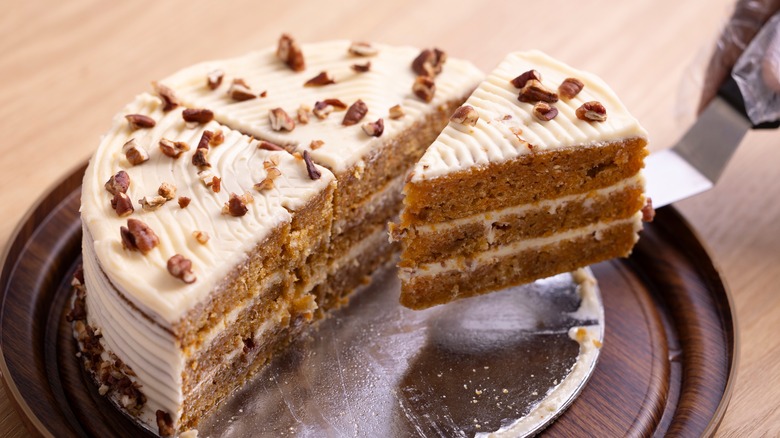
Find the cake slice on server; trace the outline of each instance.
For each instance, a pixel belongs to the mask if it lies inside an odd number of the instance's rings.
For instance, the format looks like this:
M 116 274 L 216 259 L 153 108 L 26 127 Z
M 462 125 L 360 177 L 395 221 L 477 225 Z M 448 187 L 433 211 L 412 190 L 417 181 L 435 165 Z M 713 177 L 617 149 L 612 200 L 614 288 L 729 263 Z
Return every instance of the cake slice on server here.
M 407 307 L 419 309 L 528 282 L 615 257 L 629 255 L 642 227 L 643 212 L 648 213 L 641 170 L 647 151 L 647 134 L 610 88 L 599 77 L 574 69 L 538 51 L 511 53 L 452 116 L 449 123 L 412 170 L 404 188 L 405 200 L 399 224 L 391 225 L 391 239 L 402 241 L 402 253 L 399 265 L 402 284 L 401 303 Z

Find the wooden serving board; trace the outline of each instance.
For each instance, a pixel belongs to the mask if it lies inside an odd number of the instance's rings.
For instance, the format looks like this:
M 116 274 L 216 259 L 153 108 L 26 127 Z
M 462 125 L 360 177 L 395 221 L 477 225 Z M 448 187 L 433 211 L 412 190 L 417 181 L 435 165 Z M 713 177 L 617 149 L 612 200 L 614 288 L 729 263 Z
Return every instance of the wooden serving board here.
M 672 434 L 684 436 L 711 435 L 719 424 L 727 405 L 735 373 L 737 338 L 730 297 L 717 270 L 695 233 L 675 209 L 668 207 L 658 210 L 655 221 L 647 225 L 631 258 L 605 262 L 592 267 L 599 282 L 605 309 L 606 330 L 605 341 L 595 373 L 581 395 L 556 422 L 542 433 L 547 436 L 641 436 Z M 64 318 L 71 274 L 80 261 L 81 224 L 78 212 L 81 182 L 85 166 L 81 167 L 47 193 L 23 219 L 6 249 L 0 282 L 4 299 L 0 308 L 0 365 L 7 390 L 32 433 L 45 436 L 138 436 L 146 433 L 99 396 L 75 357 L 75 344 Z

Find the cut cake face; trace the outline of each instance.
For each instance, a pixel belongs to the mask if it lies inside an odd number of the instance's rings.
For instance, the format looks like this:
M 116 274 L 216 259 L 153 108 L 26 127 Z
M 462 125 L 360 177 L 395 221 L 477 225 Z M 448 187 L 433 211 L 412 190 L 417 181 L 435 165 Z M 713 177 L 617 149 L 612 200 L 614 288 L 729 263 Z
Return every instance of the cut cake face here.
M 390 234 L 403 245 L 400 267 L 402 286 L 401 303 L 412 308 L 422 308 L 527 282 L 630 253 L 641 228 L 642 209 L 645 205 L 644 182 L 640 172 L 646 152 L 647 134 L 605 82 L 591 74 L 576 70 L 538 51 L 511 53 L 478 87 L 415 166 L 404 189 L 405 199 L 400 222 Z

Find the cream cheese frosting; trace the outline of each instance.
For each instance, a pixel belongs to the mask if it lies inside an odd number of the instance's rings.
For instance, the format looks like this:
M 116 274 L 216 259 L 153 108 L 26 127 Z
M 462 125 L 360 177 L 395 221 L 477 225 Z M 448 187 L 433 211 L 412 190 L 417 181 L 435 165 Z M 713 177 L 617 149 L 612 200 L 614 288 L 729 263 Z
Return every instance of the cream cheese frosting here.
M 614 140 L 637 137 L 646 138 L 648 134 L 629 113 L 621 101 L 605 82 L 593 74 L 575 69 L 539 51 L 528 51 L 509 54 L 465 102 L 477 111 L 479 119 L 474 127 L 451 121 L 438 138 L 428 149 L 413 170 L 413 183 L 468 169 L 470 167 L 505 161 L 529 153 L 575 146 L 596 145 Z M 553 104 L 559 111 L 557 117 L 548 121 L 539 121 L 533 114 L 533 104 L 518 101 L 519 90 L 512 85 L 511 80 L 530 70 L 537 70 L 541 75 L 541 84 L 554 92 L 566 78 L 576 78 L 584 84 L 584 88 L 573 98 L 559 100 Z M 593 123 L 578 119 L 575 114 L 578 107 L 588 101 L 598 101 L 606 108 L 607 118 L 605 122 Z
M 213 111 L 217 120 L 240 131 L 296 151 L 309 150 L 314 161 L 327 167 L 337 174 L 349 170 L 386 139 L 403 131 L 445 103 L 463 97 L 464 91 L 474 89 L 483 77 L 483 73 L 467 61 L 448 58 L 441 73 L 435 79 L 436 91 L 431 102 L 424 102 L 411 91 L 416 76 L 410 65 L 420 52 L 417 48 L 371 44 L 378 51 L 375 55 L 358 57 L 349 53 L 350 41 L 332 41 L 301 45 L 306 65 L 304 71 L 294 72 L 276 57 L 275 48 L 259 51 L 235 58 L 201 63 L 184 69 L 160 82 L 175 91 L 177 97 L 187 106 L 208 108 Z M 293 131 L 276 131 L 271 128 L 268 114 L 271 109 L 281 108 L 294 119 L 301 104 L 312 108 L 318 100 L 338 99 L 349 106 L 359 99 L 366 103 L 368 111 L 362 121 L 352 126 L 341 126 L 345 111 L 335 111 L 322 120 L 310 114 L 308 124 L 297 122 Z M 227 92 L 235 78 L 243 79 L 255 95 L 267 90 L 266 96 L 242 101 L 233 100 Z M 384 121 L 384 134 L 380 137 L 370 137 L 361 128 L 362 123 L 375 121 L 380 118 Z M 322 86 L 304 86 L 305 82 L 325 71 L 336 83 Z M 216 71 L 225 72 L 221 85 L 213 90 L 207 86 L 208 74 Z M 389 118 L 389 109 L 396 105 L 401 105 L 406 116 L 396 119 Z M 355 72 L 351 65 L 371 64 L 368 72 Z M 315 150 L 309 145 L 316 140 L 325 142 Z

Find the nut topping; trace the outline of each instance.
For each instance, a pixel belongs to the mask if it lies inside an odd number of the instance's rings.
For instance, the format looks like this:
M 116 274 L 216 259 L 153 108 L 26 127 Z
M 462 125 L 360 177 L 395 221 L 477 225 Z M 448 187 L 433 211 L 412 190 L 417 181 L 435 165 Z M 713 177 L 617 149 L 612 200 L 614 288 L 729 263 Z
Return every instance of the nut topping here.
M 562 98 L 567 100 L 572 98 L 576 96 L 584 87 L 584 83 L 579 80 L 575 78 L 566 78 L 563 82 L 558 88 L 558 92 Z
M 305 64 L 302 51 L 296 41 L 288 34 L 282 34 L 279 41 L 277 51 L 277 57 L 287 64 L 293 71 L 299 72 L 305 70 Z
M 423 75 L 417 77 L 413 85 L 412 90 L 417 97 L 426 102 L 429 102 L 433 99 L 436 89 L 434 81 L 430 77 Z
M 227 92 L 227 93 L 233 100 L 240 101 L 244 101 L 253 99 L 257 97 L 251 90 L 244 80 L 239 78 L 235 78 L 232 82 Z
M 337 111 L 341 111 L 347 109 L 347 104 L 338 99 L 328 98 L 330 99 L 325 99 L 323 102 L 328 105 L 330 105 Z
M 416 57 L 412 63 L 412 69 L 417 75 L 433 77 L 437 75 L 441 72 L 443 65 L 446 61 L 447 57 L 446 53 L 435 47 L 433 50 L 427 49 L 422 50 L 420 54 Z
M 318 149 L 324 145 L 324 141 L 320 140 L 312 140 L 309 145 L 310 149 L 314 150 Z
M 178 158 L 184 151 L 188 151 L 190 148 L 187 143 L 177 141 L 175 142 L 164 138 L 159 141 L 159 147 L 163 154 L 169 157 L 174 158 Z
M 178 198 L 178 203 L 180 208 L 185 208 L 190 204 L 191 200 L 191 198 L 183 196 L 182 196 Z
M 187 122 L 194 122 L 200 124 L 204 124 L 210 122 L 214 117 L 214 113 L 210 110 L 206 109 L 186 108 L 182 113 L 183 119 Z
M 212 142 L 215 135 L 212 131 L 208 130 L 204 130 L 200 139 L 197 146 L 197 149 L 208 149 Z M 223 140 L 224 142 L 224 137 Z
M 527 103 L 535 103 L 540 101 L 550 103 L 554 103 L 558 101 L 558 95 L 554 92 L 544 87 L 540 81 L 533 79 L 529 79 L 521 89 L 518 96 L 519 101 Z
M 479 119 L 479 115 L 473 107 L 469 105 L 463 105 L 455 110 L 452 116 L 450 117 L 450 121 L 466 126 L 475 126 Z
M 107 181 L 104 186 L 107 191 L 113 195 L 115 195 L 118 193 L 126 193 L 130 185 L 130 177 L 124 170 L 120 170 Z
M 198 147 L 192 157 L 192 164 L 201 169 L 207 168 L 211 166 L 207 159 L 208 149 Z
M 365 42 L 352 42 L 348 50 L 349 53 L 355 56 L 359 56 L 363 57 L 372 56 L 378 54 L 378 49 L 374 47 L 369 43 Z
M 163 111 L 167 112 L 178 107 L 180 103 L 176 97 L 172 89 L 164 85 L 157 83 L 153 83 L 153 87 L 160 98 L 163 104 Z
M 297 110 L 297 119 L 298 123 L 303 124 L 308 124 L 309 120 L 309 113 L 312 109 L 307 105 L 301 104 Z
M 369 122 L 362 125 L 363 131 L 368 135 L 374 137 L 379 137 L 382 135 L 384 128 L 384 123 L 382 118 L 380 118 L 375 122 Z
M 159 244 L 159 238 L 148 225 L 141 221 L 133 218 L 127 220 L 127 227 L 121 226 L 120 233 L 122 237 L 123 246 L 127 249 L 133 251 L 137 250 L 141 252 L 145 255 Z
M 274 108 L 269 111 L 269 119 L 271 127 L 274 131 L 283 131 L 281 130 L 292 131 L 295 127 L 295 123 L 293 119 L 281 108 Z
M 534 105 L 533 109 L 533 113 L 536 118 L 541 121 L 548 121 L 554 119 L 558 114 L 558 109 L 544 102 L 539 102 Z
M 198 172 L 198 177 L 205 186 L 209 188 L 211 187 L 213 183 L 213 179 L 216 178 L 213 173 L 210 169 L 203 169 Z
M 356 72 L 361 73 L 367 72 L 370 71 L 371 67 L 371 62 L 367 62 L 364 64 L 355 64 L 351 65 L 351 69 Z
M 224 214 L 228 214 L 234 217 L 240 217 L 245 215 L 248 211 L 247 205 L 253 202 L 253 198 L 251 194 L 246 191 L 243 195 L 239 196 L 231 192 L 229 200 L 224 206 L 222 212 Z
M 215 70 L 210 72 L 207 76 L 207 85 L 209 89 L 214 90 L 218 88 L 221 84 L 223 80 L 224 75 L 224 71 L 220 69 Z
M 221 178 L 217 177 L 218 176 L 213 176 L 211 182 L 211 188 L 214 193 L 219 193 L 221 190 Z
M 281 175 L 281 171 L 275 167 L 267 167 L 267 173 L 266 177 L 260 182 L 254 185 L 254 188 L 259 191 L 269 190 L 275 187 L 273 181 Z
M 524 87 L 529 80 L 535 80 L 541 82 L 542 78 L 541 74 L 535 70 L 530 70 L 523 73 L 510 81 L 513 86 L 519 89 Z
M 122 217 L 127 216 L 134 212 L 134 208 L 132 202 L 127 194 L 123 192 L 117 192 L 114 196 L 111 201 L 111 205 L 114 210 L 118 216 Z
M 162 437 L 172 437 L 175 432 L 172 419 L 168 413 L 161 410 L 156 410 L 156 420 L 158 428 L 158 434 Z
M 326 103 L 322 101 L 319 101 L 314 104 L 313 114 L 320 119 L 324 119 L 328 117 L 331 112 L 333 112 L 334 108 L 333 106 Z
M 585 121 L 596 122 L 605 122 L 607 118 L 606 108 L 599 102 L 595 101 L 589 101 L 580 106 L 575 113 L 578 118 Z
M 123 152 L 127 160 L 133 165 L 138 165 L 148 160 L 149 160 L 149 155 L 144 149 L 137 146 L 134 139 L 131 139 L 123 145 Z
M 162 196 L 167 200 L 171 200 L 175 197 L 176 191 L 176 187 L 169 183 L 163 182 L 158 189 L 158 195 Z
M 258 149 L 260 149 L 270 151 L 283 151 L 285 150 L 281 147 L 273 143 L 266 141 L 260 141 L 257 145 Z
M 642 219 L 645 222 L 652 222 L 655 216 L 655 211 L 652 204 L 652 200 L 649 196 L 646 199 L 646 204 L 642 207 L 641 211 L 643 216 Z
M 304 83 L 304 87 L 321 86 L 329 85 L 335 83 L 335 80 L 329 76 L 329 75 L 326 71 L 322 71 L 316 76 L 310 79 Z
M 132 130 L 143 128 L 150 128 L 154 127 L 156 123 L 155 120 L 148 116 L 140 114 L 129 114 L 125 116 Z
M 204 231 L 197 230 L 192 232 L 192 234 L 198 243 L 202 244 L 206 244 L 210 238 L 210 236 Z
M 224 134 L 222 130 L 217 130 L 213 132 L 213 135 L 210 140 L 209 143 L 210 146 L 215 147 L 220 145 L 224 143 L 225 139 L 225 138 Z
M 405 113 L 404 108 L 400 105 L 395 105 L 389 109 L 389 118 L 395 120 L 404 117 Z
M 356 124 L 365 117 L 368 111 L 367 105 L 361 100 L 357 99 L 348 109 L 342 121 L 342 125 L 346 126 L 350 126 Z
M 176 254 L 167 261 L 167 270 L 172 276 L 181 280 L 185 283 L 190 284 L 196 280 L 196 277 L 192 271 L 192 262 L 180 254 Z
M 167 202 L 166 198 L 162 196 L 154 196 L 152 197 L 146 196 L 138 201 L 141 205 L 144 211 L 154 211 Z
M 321 173 L 316 167 L 312 160 L 308 150 L 304 150 L 303 154 L 303 158 L 305 162 L 307 170 L 308 176 L 309 174 L 310 179 L 315 180 L 319 179 L 321 177 Z

